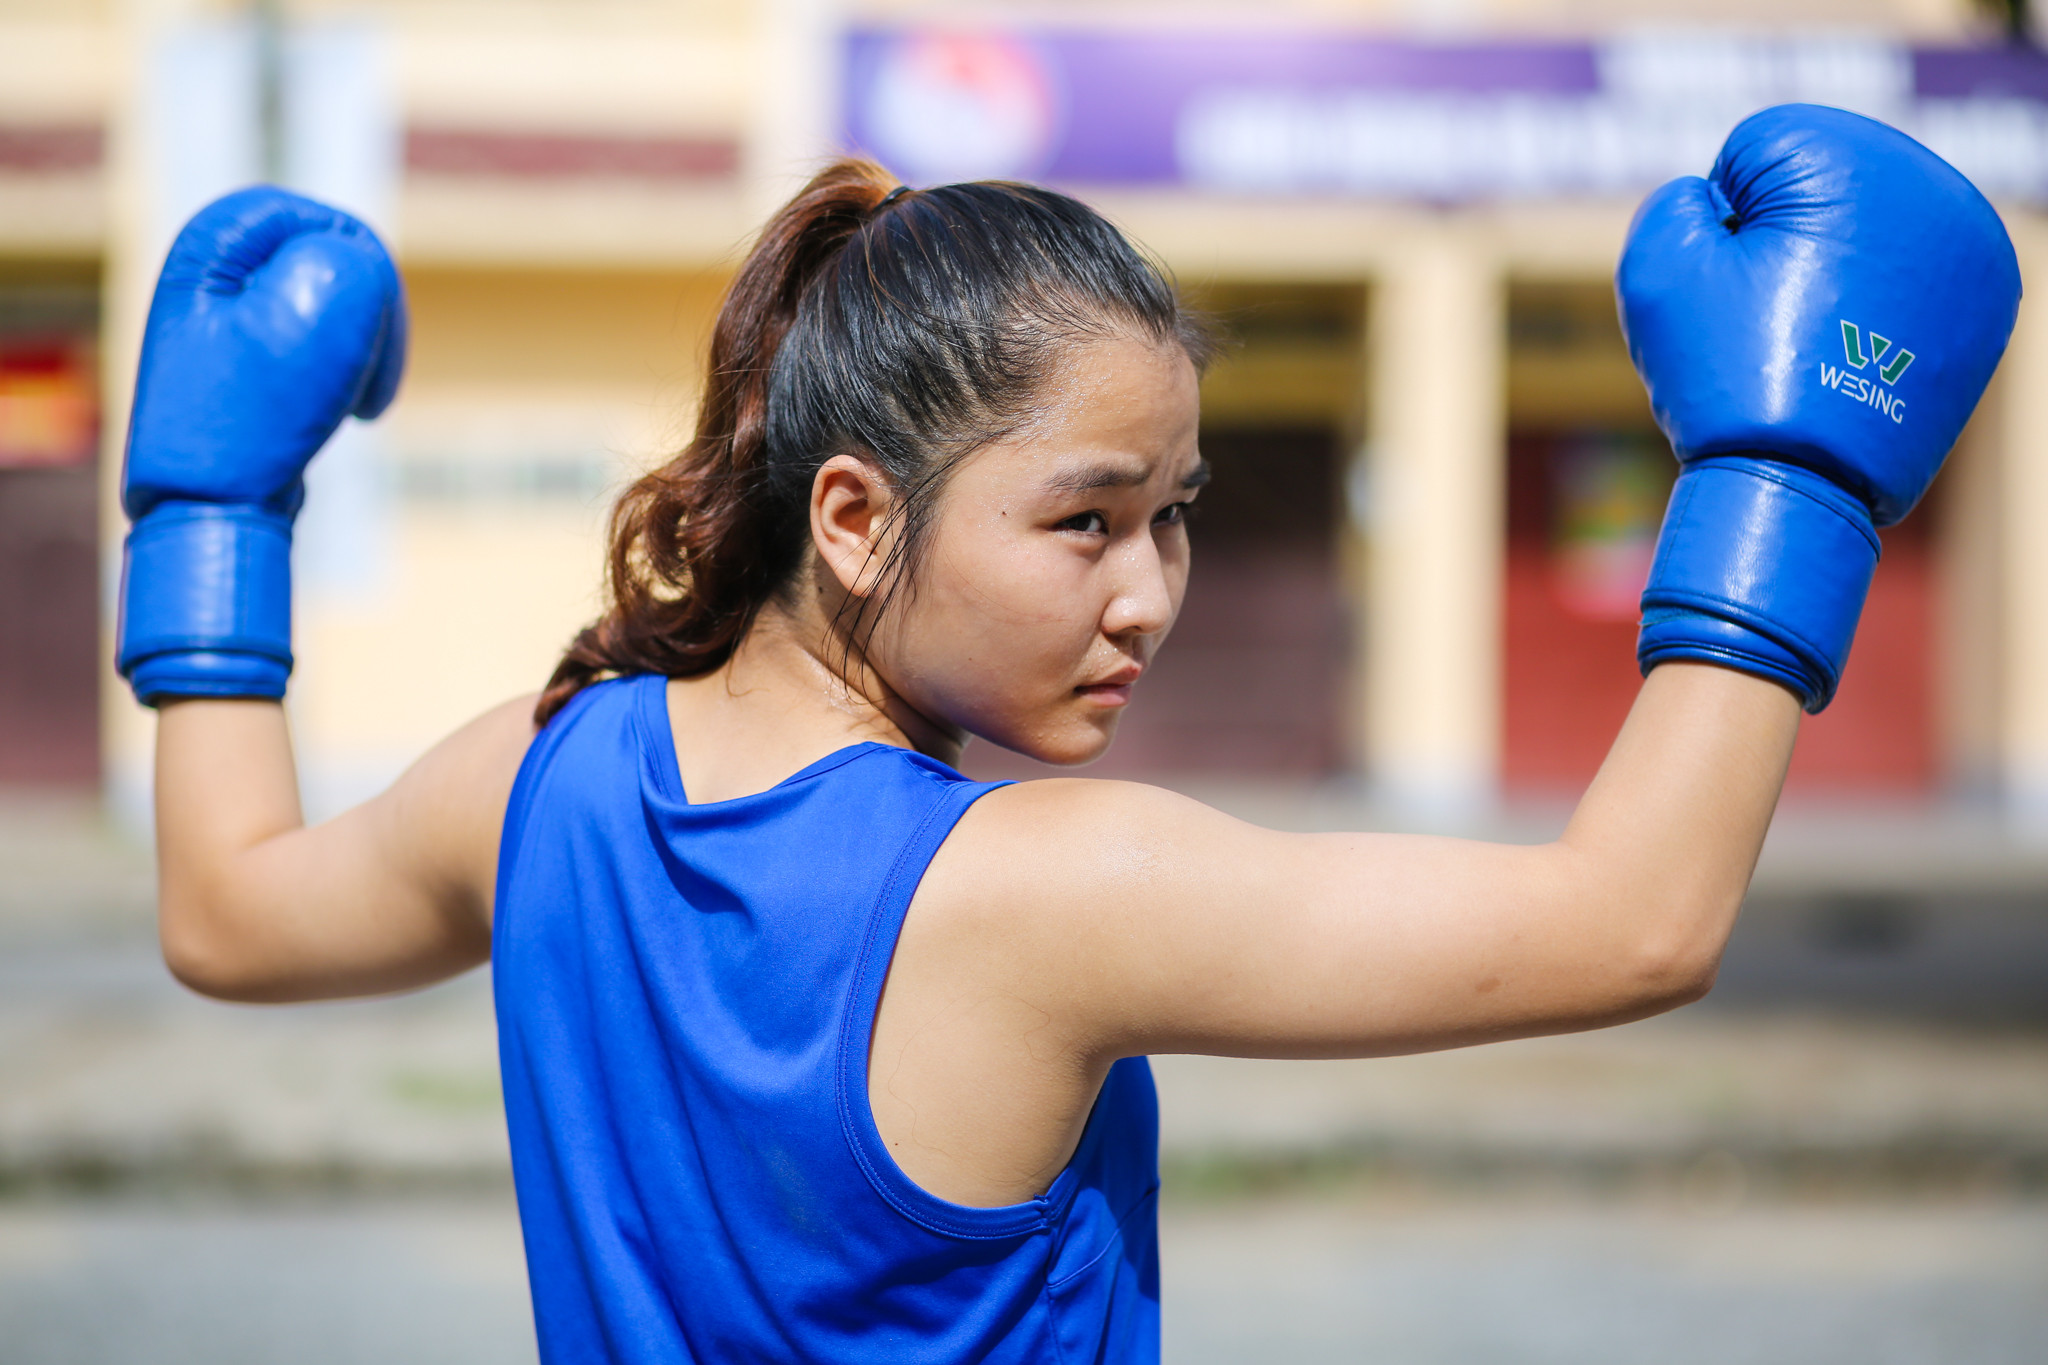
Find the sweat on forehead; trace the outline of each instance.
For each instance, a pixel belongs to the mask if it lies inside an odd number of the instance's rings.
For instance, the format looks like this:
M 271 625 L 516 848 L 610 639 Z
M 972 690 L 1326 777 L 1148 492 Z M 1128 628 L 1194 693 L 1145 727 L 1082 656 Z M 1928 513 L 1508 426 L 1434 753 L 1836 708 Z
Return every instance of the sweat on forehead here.
M 1156 467 L 1146 463 L 1089 462 L 1073 464 L 1055 471 L 1046 481 L 1047 490 L 1058 493 L 1078 495 L 1099 490 L 1138 487 L 1150 481 Z M 1178 487 L 1183 490 L 1193 490 L 1204 486 L 1211 480 L 1211 467 L 1206 459 L 1198 459 L 1179 481 Z

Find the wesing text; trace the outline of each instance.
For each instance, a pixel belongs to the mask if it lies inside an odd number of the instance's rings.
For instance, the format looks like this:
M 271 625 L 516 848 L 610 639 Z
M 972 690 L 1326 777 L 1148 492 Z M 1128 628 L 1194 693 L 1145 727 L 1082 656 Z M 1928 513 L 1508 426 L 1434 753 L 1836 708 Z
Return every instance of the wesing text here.
M 1823 386 L 1880 411 L 1896 424 L 1903 422 L 1907 403 L 1887 386 L 1896 384 L 1916 358 L 1915 353 L 1896 345 L 1889 339 L 1843 319 L 1840 324 L 1847 370 L 1822 362 L 1820 367 Z M 1877 366 L 1877 382 L 1866 376 L 1854 373 L 1873 365 Z

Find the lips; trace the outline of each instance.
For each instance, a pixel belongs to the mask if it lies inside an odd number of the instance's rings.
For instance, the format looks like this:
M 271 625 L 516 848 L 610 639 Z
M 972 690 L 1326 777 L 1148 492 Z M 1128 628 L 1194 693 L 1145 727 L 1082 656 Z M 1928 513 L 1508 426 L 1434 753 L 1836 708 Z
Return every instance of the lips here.
M 1137 680 L 1145 670 L 1144 665 L 1134 662 L 1128 662 L 1094 683 L 1082 684 L 1080 691 L 1101 688 L 1127 688 Z
M 1132 662 L 1115 670 L 1099 681 L 1078 686 L 1076 692 L 1106 704 L 1118 705 L 1128 702 L 1132 686 L 1143 673 L 1145 666 Z

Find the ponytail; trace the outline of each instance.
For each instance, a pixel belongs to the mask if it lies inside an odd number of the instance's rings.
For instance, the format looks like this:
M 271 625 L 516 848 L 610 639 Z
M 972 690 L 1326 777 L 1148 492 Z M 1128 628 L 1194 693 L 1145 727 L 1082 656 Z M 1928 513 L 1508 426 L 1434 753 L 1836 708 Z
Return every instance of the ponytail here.
M 694 439 L 677 458 L 634 481 L 610 513 L 607 575 L 610 603 L 605 615 L 578 634 L 557 666 L 535 710 L 542 725 L 579 691 L 606 675 L 648 673 L 690 678 L 723 665 L 788 567 L 774 551 L 774 511 L 761 493 L 772 363 L 807 285 L 891 190 L 887 174 L 872 163 L 848 159 L 822 172 L 770 220 L 732 283 L 715 322 L 706 384 Z
M 583 688 L 610 675 L 700 676 L 726 663 L 764 605 L 789 582 L 807 547 L 809 490 L 819 464 L 844 450 L 872 457 L 903 497 L 900 561 L 913 568 L 936 490 L 960 457 L 1012 428 L 1046 373 L 1054 343 L 1123 327 L 1184 346 L 1199 365 L 1207 356 L 1207 339 L 1182 310 L 1166 278 L 1105 221 L 1074 200 L 1034 187 L 988 181 L 907 192 L 877 164 L 849 157 L 823 170 L 769 221 L 731 284 L 714 325 L 706 384 L 694 437 L 680 455 L 629 485 L 610 513 L 606 613 L 577 635 L 552 674 L 534 713 L 543 725 Z

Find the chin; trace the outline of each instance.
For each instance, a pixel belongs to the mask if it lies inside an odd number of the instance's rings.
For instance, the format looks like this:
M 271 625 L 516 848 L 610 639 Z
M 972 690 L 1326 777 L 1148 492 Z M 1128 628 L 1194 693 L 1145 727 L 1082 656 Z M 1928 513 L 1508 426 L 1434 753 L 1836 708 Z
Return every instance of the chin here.
M 1078 767 L 1092 762 L 1106 754 L 1115 736 L 1120 714 L 1086 716 L 1069 712 L 1054 711 L 1002 724 L 989 723 L 1000 718 L 986 715 L 962 724 L 961 728 L 985 742 L 1040 763 L 1064 767 Z
M 1017 746 L 1017 751 L 1039 762 L 1066 767 L 1082 766 L 1101 758 L 1110 748 L 1115 736 L 1118 717 L 1112 716 L 1100 723 L 1073 721 L 1032 737 L 1029 742 Z

